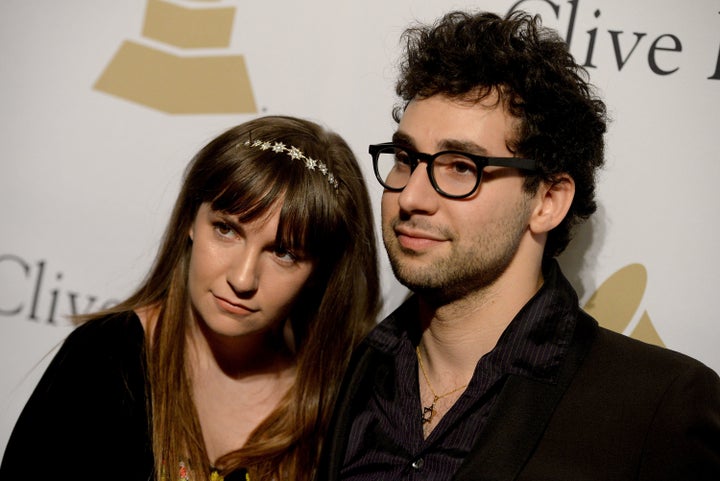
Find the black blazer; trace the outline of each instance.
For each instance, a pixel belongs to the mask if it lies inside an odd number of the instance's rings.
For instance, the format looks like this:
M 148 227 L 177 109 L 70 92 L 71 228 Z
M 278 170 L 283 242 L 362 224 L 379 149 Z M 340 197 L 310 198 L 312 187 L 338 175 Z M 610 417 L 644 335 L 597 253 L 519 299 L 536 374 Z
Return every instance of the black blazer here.
M 596 321 L 580 310 L 572 344 L 557 383 L 542 382 L 515 375 L 508 376 L 480 438 L 453 479 L 457 481 L 502 480 L 552 481 L 693 480 L 720 481 L 720 380 L 715 372 L 697 361 L 678 353 L 637 341 L 598 326 Z M 350 429 L 357 410 L 366 403 L 371 390 L 374 369 L 382 363 L 382 354 L 366 343 L 358 349 L 344 381 L 323 451 L 316 481 L 334 481 L 339 479 Z

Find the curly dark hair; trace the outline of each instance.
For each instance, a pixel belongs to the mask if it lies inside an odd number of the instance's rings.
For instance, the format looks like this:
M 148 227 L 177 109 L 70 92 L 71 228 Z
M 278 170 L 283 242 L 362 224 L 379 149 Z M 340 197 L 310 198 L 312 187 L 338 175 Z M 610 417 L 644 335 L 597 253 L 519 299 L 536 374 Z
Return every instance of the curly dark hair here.
M 521 12 L 511 12 L 504 18 L 491 13 L 471 13 L 455 11 L 447 14 L 433 25 L 413 26 L 405 31 L 403 39 L 406 43 L 405 55 L 400 64 L 400 76 L 395 89 L 404 102 L 393 109 L 393 118 L 399 122 L 405 108 L 412 99 L 428 97 L 439 94 L 458 99 L 478 101 L 495 92 L 509 113 L 520 120 L 518 129 L 508 141 L 508 149 L 521 156 L 538 161 L 540 174 L 527 177 L 525 190 L 534 193 L 542 181 L 552 183 L 563 173 L 573 177 L 576 190 L 573 202 L 564 220 L 549 233 L 544 253 L 546 257 L 556 256 L 564 250 L 570 240 L 573 226 L 585 220 L 596 210 L 595 193 L 596 172 L 604 164 L 604 140 L 607 118 L 605 105 L 595 94 L 585 69 L 575 62 L 566 44 L 555 31 L 542 26 L 540 17 Z

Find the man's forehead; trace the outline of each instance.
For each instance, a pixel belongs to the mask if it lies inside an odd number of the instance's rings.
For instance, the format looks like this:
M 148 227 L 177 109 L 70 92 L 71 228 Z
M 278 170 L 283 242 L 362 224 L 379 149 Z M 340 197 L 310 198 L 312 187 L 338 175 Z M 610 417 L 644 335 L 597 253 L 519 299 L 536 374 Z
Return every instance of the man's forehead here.
M 436 95 L 431 97 L 414 99 L 407 105 L 393 138 L 394 142 L 419 150 L 424 149 L 428 154 L 432 151 L 455 150 L 485 155 L 505 146 L 516 130 L 518 119 L 514 118 L 505 110 L 504 105 L 495 98 L 488 97 L 481 101 L 453 98 L 443 95 Z
M 452 138 L 440 138 L 435 143 L 435 148 L 439 151 L 449 150 L 473 153 L 479 155 L 487 155 L 488 151 L 485 147 L 470 139 Z M 398 144 L 418 150 L 417 142 L 410 134 L 398 129 L 393 135 L 392 142 Z

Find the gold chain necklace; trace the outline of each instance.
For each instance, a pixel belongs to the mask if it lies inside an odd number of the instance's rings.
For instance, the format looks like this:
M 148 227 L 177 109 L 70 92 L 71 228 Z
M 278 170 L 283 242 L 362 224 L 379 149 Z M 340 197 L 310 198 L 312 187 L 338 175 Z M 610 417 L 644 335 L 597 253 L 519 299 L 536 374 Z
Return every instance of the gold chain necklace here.
M 421 417 L 423 426 L 431 422 L 436 412 L 436 402 L 441 399 L 461 390 L 466 388 L 468 384 L 467 383 L 441 395 L 438 395 L 435 391 L 430 381 L 425 369 L 420 352 L 419 345 L 416 348 L 416 352 L 420 368 L 427 385 L 433 396 L 433 400 L 429 406 L 422 406 L 422 413 Z

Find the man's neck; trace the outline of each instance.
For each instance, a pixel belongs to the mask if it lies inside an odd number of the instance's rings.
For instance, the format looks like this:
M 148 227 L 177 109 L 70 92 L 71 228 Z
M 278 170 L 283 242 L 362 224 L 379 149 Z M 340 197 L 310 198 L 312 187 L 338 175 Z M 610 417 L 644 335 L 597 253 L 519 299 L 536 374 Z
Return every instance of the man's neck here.
M 421 325 L 423 329 L 421 343 L 428 358 L 427 362 L 434 373 L 451 373 L 465 379 L 470 377 L 479 359 L 494 348 L 502 334 L 518 313 L 540 288 L 543 281 L 539 265 L 535 270 L 520 273 L 511 266 L 497 282 L 487 287 L 469 294 L 458 300 L 436 307 L 419 298 Z

